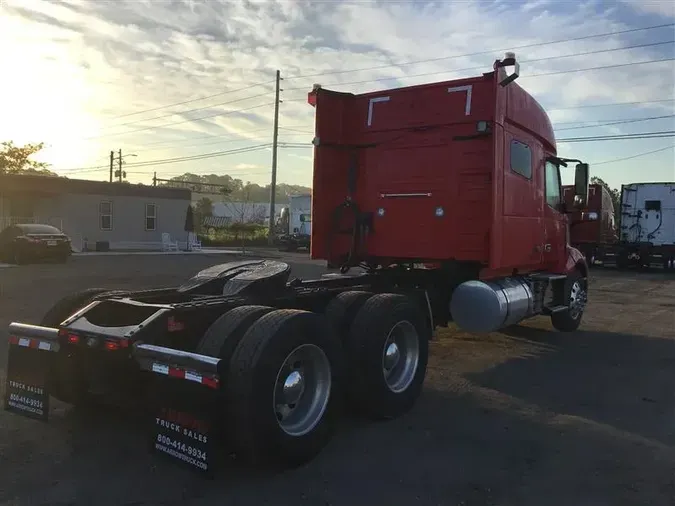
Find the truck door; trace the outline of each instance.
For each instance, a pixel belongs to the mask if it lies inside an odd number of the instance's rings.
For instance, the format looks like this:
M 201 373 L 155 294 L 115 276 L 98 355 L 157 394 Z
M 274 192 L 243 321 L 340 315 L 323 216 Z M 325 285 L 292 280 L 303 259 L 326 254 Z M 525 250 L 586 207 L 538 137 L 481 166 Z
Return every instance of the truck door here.
M 542 245 L 543 255 L 543 261 L 547 268 L 559 272 L 563 270 L 565 266 L 567 253 L 566 248 L 566 228 L 567 224 L 565 216 L 562 211 L 562 205 L 563 199 L 559 166 L 547 160 L 544 167 L 544 240 Z
M 501 267 L 540 267 L 542 260 L 542 244 L 544 240 L 542 200 L 541 199 L 543 180 L 541 164 L 534 161 L 543 159 L 542 147 L 530 136 L 514 128 L 513 131 L 505 131 L 503 207 L 503 233 L 501 257 Z

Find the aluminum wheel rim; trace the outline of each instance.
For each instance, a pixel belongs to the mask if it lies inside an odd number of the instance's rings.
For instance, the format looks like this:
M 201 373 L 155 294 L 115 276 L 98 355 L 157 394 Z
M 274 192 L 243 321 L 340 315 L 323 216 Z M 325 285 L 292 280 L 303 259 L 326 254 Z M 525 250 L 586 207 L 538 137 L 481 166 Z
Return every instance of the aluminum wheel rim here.
M 274 387 L 273 408 L 279 426 L 286 434 L 296 437 L 302 436 L 313 430 L 323 417 L 329 401 L 332 383 L 330 363 L 324 351 L 318 346 L 311 344 L 304 344 L 291 351 L 278 371 Z
M 394 393 L 399 393 L 405 391 L 413 381 L 418 368 L 420 351 L 418 334 L 414 326 L 408 321 L 399 321 L 390 331 L 385 342 L 382 357 L 382 370 L 387 387 Z
M 570 295 L 569 312 L 571 317 L 576 320 L 580 317 L 584 309 L 587 302 L 587 293 L 580 282 L 581 281 L 575 281 L 571 288 Z

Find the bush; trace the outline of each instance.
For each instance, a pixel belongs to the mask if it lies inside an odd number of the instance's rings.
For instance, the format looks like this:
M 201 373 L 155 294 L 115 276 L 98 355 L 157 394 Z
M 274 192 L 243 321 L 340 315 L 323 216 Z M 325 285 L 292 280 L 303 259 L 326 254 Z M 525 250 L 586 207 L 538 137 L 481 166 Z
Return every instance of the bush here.
M 264 246 L 268 244 L 268 228 L 264 225 L 253 223 L 235 223 L 230 226 L 218 229 L 210 233 L 206 233 L 199 236 L 203 246 L 237 247 L 252 246 Z

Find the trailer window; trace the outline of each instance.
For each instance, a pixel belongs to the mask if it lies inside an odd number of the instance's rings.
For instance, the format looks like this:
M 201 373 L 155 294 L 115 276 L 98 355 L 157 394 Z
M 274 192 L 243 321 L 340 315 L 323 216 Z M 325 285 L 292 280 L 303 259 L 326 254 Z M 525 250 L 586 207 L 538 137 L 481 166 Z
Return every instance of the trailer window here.
M 532 179 L 532 160 L 531 151 L 528 145 L 518 141 L 514 140 L 511 142 L 510 157 L 511 170 L 520 175 L 528 179 Z
M 561 192 L 559 168 L 558 166 L 550 162 L 546 162 L 545 186 L 546 184 L 545 192 L 547 205 L 559 211 L 561 202 Z

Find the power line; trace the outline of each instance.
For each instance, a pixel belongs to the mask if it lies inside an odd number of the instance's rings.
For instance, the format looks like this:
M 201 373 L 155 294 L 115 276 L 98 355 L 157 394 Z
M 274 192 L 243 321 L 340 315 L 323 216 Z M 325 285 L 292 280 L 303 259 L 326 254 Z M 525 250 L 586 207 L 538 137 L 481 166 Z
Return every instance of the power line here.
M 251 146 L 223 151 L 180 157 L 152 160 L 127 164 L 127 167 L 142 167 L 158 165 L 169 163 L 173 163 L 185 161 L 198 160 L 234 154 L 245 153 L 256 151 L 269 147 L 272 144 L 261 144 L 263 145 Z M 85 172 L 91 170 L 97 170 L 104 166 L 94 166 L 92 167 L 85 167 L 76 169 L 60 171 L 63 172 L 71 173 L 78 172 Z
M 675 130 L 671 130 L 669 131 L 646 132 L 631 134 L 622 134 L 603 136 L 594 136 L 570 138 L 556 139 L 556 143 L 569 142 L 591 142 L 598 141 L 621 140 L 646 139 L 671 137 L 675 136 Z
M 561 131 L 568 130 L 589 128 L 604 127 L 616 125 L 633 123 L 647 121 L 663 119 L 671 118 L 675 118 L 675 115 L 663 115 L 665 116 L 660 116 L 644 118 L 621 120 L 614 121 L 612 122 L 602 123 L 591 125 L 585 125 L 572 127 L 568 127 L 556 129 L 556 131 Z
M 614 106 L 631 105 L 639 105 L 660 103 L 671 102 L 675 102 L 675 97 L 670 99 L 646 101 L 618 102 L 613 103 L 597 104 L 584 105 L 578 106 L 574 106 L 559 108 L 548 108 L 545 110 L 550 111 L 569 110 L 587 108 L 594 108 Z
M 282 130 L 290 131 L 292 132 L 296 132 L 304 134 L 314 134 L 314 132 L 312 131 L 307 131 L 299 130 L 291 128 L 279 127 Z
M 148 130 L 164 128 L 180 124 L 207 119 L 218 116 L 223 116 L 237 113 L 268 106 L 273 105 L 273 102 L 235 110 L 223 112 L 201 117 L 160 125 L 146 127 L 129 131 L 97 136 L 86 138 L 85 140 L 95 139 L 120 135 L 126 135 Z
M 615 159 L 596 163 L 592 163 L 589 165 L 594 166 L 601 165 L 620 162 L 637 158 L 657 153 L 675 149 L 675 144 L 659 149 L 641 153 L 631 156 Z
M 486 66 L 477 66 L 469 68 L 447 70 L 408 75 L 395 77 L 379 78 L 358 81 L 329 83 L 328 86 L 338 85 L 341 86 L 405 79 L 450 73 L 465 72 L 479 70 L 484 70 Z M 616 68 L 632 65 L 639 65 L 667 61 L 671 61 L 675 58 L 668 58 L 623 64 L 608 65 L 581 69 L 573 69 L 562 71 L 557 71 L 546 73 L 525 75 L 519 78 L 522 79 L 551 75 L 563 74 L 580 72 L 603 69 Z M 520 61 L 520 63 L 529 63 L 553 60 L 557 60 L 563 58 L 610 52 L 636 48 L 675 43 L 674 40 L 669 41 L 610 49 L 593 51 L 553 57 L 549 57 Z M 306 90 L 306 87 L 297 87 L 288 89 L 285 91 Z
M 212 140 L 208 142 L 202 142 L 181 146 L 181 149 L 185 149 L 193 147 L 204 146 L 219 144 L 228 144 L 240 142 L 248 142 L 268 140 L 270 136 L 261 136 L 239 139 L 224 139 Z M 134 151 L 136 154 L 154 151 L 161 151 L 171 149 L 171 146 L 162 146 L 160 147 L 153 148 L 145 150 Z M 295 134 L 290 134 L 289 137 L 298 137 L 302 135 L 306 137 L 308 133 L 303 133 L 301 134 L 297 133 Z
M 129 122 L 111 125 L 103 128 L 107 129 L 119 127 L 160 119 L 182 114 L 190 113 L 202 110 L 210 109 L 243 101 L 264 96 L 268 96 L 268 92 L 259 94 L 219 103 L 197 108 L 174 112 L 160 116 L 142 119 Z
M 201 136 L 186 138 L 178 140 L 163 140 L 155 142 L 149 143 L 143 143 L 143 146 L 147 146 L 166 145 L 170 146 L 181 143 L 188 142 L 201 139 L 215 139 L 224 137 L 228 135 L 239 135 L 264 131 L 268 131 L 270 128 L 257 128 L 259 129 L 247 130 L 237 133 L 229 133 L 218 135 L 209 134 Z M 149 150 L 141 150 L 144 152 Z
M 199 98 L 192 99 L 144 110 L 112 117 L 109 119 L 117 119 L 145 113 L 185 104 L 204 100 L 231 93 L 235 93 L 240 91 L 244 91 L 250 89 L 261 86 L 269 85 L 275 81 L 267 81 L 265 82 L 257 83 L 233 90 L 226 91 L 214 94 Z
M 454 55 L 399 63 L 362 68 L 322 73 L 309 74 L 293 76 L 284 79 L 289 80 L 340 74 L 377 70 L 386 68 L 399 67 L 445 60 L 477 56 L 487 54 L 502 53 L 506 51 L 511 51 L 528 48 L 590 39 L 613 35 L 617 35 L 655 29 L 675 26 L 675 23 L 668 23 L 659 25 L 616 31 L 565 39 L 559 39 L 547 42 L 535 43 L 506 48 L 488 50 L 479 52 L 460 55 Z
M 270 147 L 272 145 L 268 143 L 259 145 L 229 150 L 190 156 L 172 158 L 168 159 L 151 160 L 146 162 L 140 162 L 132 164 L 128 164 L 129 167 L 144 167 L 160 165 L 164 164 L 206 159 L 236 154 L 245 153 L 262 150 Z

